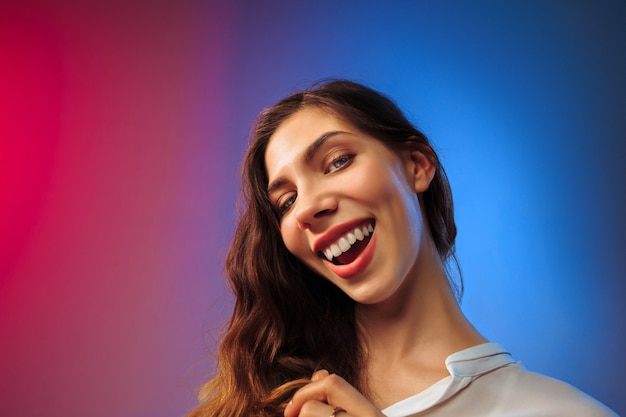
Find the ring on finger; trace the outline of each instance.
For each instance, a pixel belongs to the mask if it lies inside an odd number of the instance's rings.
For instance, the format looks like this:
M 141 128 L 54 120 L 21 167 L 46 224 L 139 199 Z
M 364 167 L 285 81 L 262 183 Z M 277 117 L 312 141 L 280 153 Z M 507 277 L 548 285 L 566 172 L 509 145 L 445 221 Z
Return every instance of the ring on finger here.
M 335 407 L 329 417 L 336 417 L 338 413 L 345 412 L 345 410 L 343 408 L 339 407 Z

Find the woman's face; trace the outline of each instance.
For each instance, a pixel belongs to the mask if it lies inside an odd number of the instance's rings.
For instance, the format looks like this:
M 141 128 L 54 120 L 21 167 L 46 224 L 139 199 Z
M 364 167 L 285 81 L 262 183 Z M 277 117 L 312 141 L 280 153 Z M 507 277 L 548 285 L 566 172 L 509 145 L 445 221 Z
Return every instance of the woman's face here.
M 389 149 L 380 141 L 361 132 L 349 123 L 317 108 L 304 108 L 285 120 L 270 138 L 265 155 L 265 162 L 269 180 L 268 193 L 271 201 L 281 214 L 280 227 L 281 235 L 288 250 L 312 269 L 332 282 L 358 303 L 378 304 L 393 295 L 415 268 L 425 232 L 418 194 L 426 190 L 434 172 L 432 165 L 421 153 L 408 151 L 397 153 Z

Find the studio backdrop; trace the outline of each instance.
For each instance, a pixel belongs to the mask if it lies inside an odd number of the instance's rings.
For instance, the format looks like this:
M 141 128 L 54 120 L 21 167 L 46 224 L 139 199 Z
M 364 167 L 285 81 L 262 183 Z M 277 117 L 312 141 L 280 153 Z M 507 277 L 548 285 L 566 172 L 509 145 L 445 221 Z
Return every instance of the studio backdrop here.
M 436 145 L 452 184 L 459 232 L 457 250 L 465 284 L 462 309 L 486 337 L 502 344 L 530 369 L 565 380 L 626 416 L 626 330 L 625 283 L 626 3 L 618 0 L 584 1 L 209 1 L 27 1 L 0 3 L 0 415 L 10 417 L 151 417 L 182 416 L 196 405 L 197 389 L 210 375 L 215 347 L 233 303 L 223 275 L 223 262 L 236 220 L 241 161 L 256 112 L 289 93 L 324 77 L 347 78 L 369 85 L 391 96 Z

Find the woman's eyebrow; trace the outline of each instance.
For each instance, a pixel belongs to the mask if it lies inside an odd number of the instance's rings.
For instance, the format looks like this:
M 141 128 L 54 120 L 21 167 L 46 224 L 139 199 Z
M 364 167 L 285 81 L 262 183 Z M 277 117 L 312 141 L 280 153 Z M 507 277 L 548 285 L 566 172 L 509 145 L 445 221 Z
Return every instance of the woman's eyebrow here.
M 349 132 L 339 131 L 332 131 L 323 134 L 310 145 L 308 147 L 304 155 L 304 159 L 305 163 L 309 163 L 312 159 L 316 151 L 329 139 L 334 136 L 338 134 L 343 134 Z
M 268 195 L 270 194 L 276 189 L 280 187 L 288 181 L 283 177 L 280 178 L 274 181 L 269 185 L 267 189 L 267 193 Z
M 329 139 L 339 134 L 345 134 L 350 132 L 340 131 L 331 131 L 323 134 L 309 145 L 306 150 L 303 157 L 304 162 L 308 164 L 313 158 L 318 149 Z M 275 189 L 281 186 L 288 181 L 283 177 L 277 179 L 268 185 L 267 192 L 269 194 Z

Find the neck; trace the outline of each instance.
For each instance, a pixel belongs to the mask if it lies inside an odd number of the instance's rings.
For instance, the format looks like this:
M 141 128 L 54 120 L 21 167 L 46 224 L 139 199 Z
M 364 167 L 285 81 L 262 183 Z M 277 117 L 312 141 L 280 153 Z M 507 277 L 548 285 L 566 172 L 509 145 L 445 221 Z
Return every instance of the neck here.
M 425 252 L 410 275 L 392 297 L 379 305 L 357 305 L 357 317 L 367 362 L 367 379 L 373 401 L 382 407 L 421 391 L 440 379 L 449 375 L 445 366 L 445 359 L 453 353 L 486 341 L 464 316 L 453 294 L 438 256 L 431 244 L 430 250 Z

